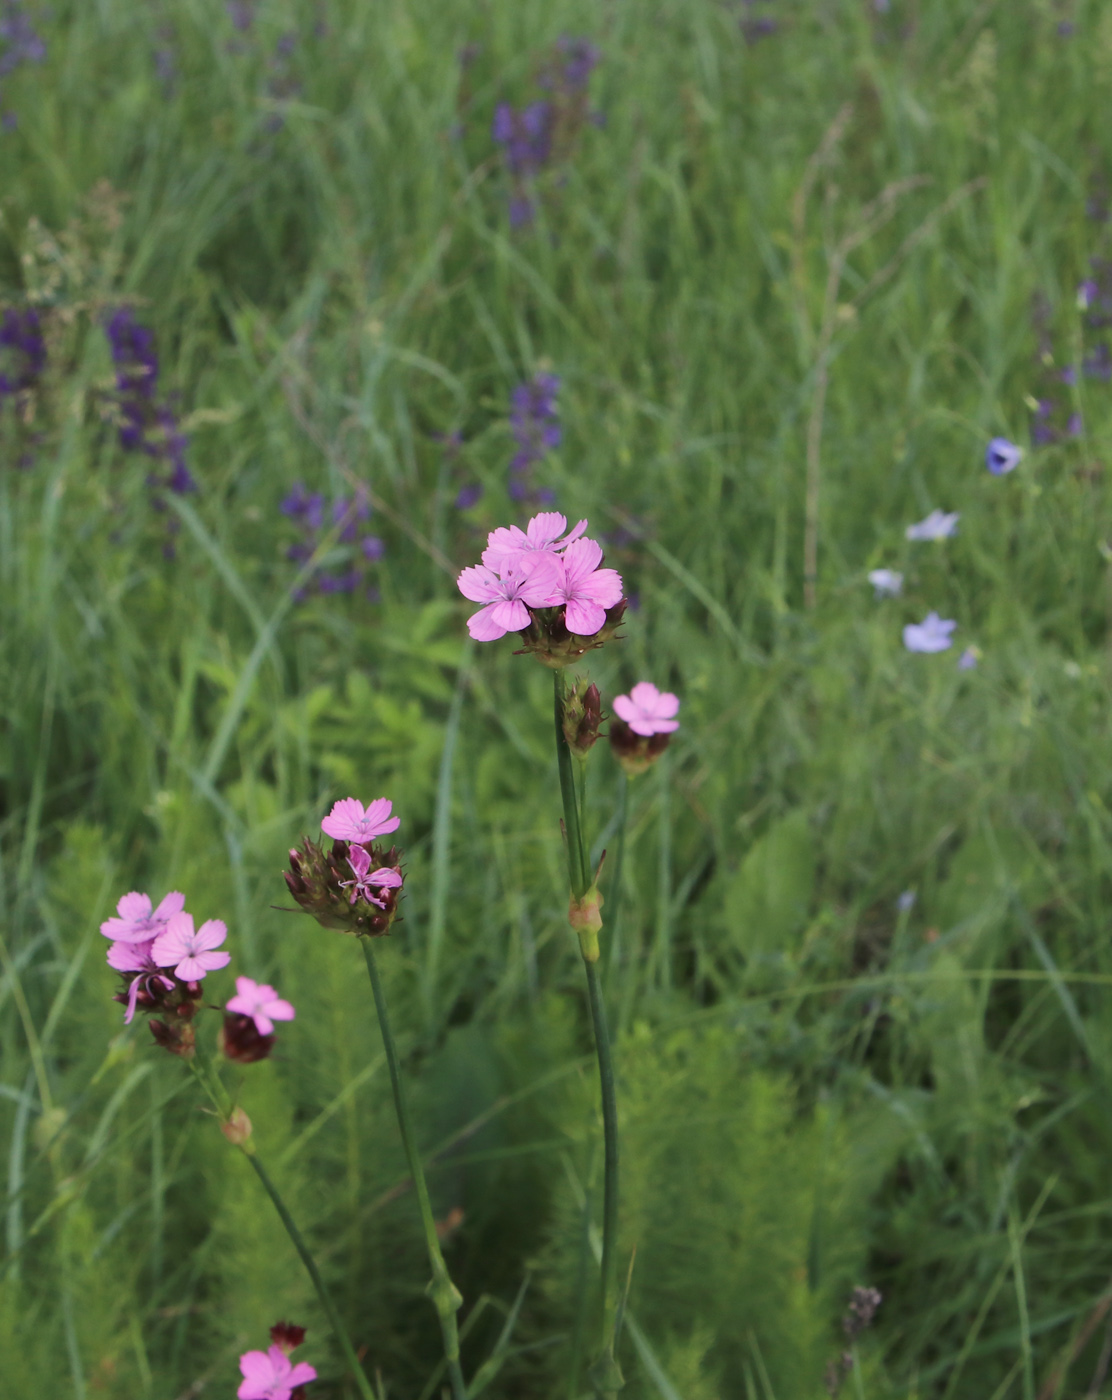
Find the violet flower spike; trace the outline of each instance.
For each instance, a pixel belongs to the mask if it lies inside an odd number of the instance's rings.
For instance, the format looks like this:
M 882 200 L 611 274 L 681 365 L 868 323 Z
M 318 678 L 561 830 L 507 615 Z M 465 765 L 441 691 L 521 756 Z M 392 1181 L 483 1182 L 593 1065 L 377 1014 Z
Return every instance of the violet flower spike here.
M 237 1391 L 238 1400 L 290 1400 L 294 1389 L 316 1379 L 317 1373 L 312 1365 L 302 1362 L 294 1364 L 279 1346 L 273 1345 L 266 1351 L 249 1351 L 240 1357 L 240 1370 L 244 1378 Z
M 371 857 L 362 846 L 355 845 L 350 848 L 348 863 L 355 877 L 352 881 L 340 881 L 340 888 L 351 888 L 349 902 L 354 905 L 360 896 L 380 908 L 385 907 L 383 903 L 373 892 L 375 888 L 401 888 L 404 879 L 396 869 L 385 867 L 369 872 Z
M 910 624 L 904 627 L 903 633 L 904 646 L 910 651 L 918 653 L 934 653 L 949 649 L 953 642 L 952 633 L 957 627 L 956 620 L 942 620 L 935 611 L 931 611 L 921 624 Z
M 995 437 L 989 443 L 986 449 L 985 458 L 986 467 L 991 474 L 998 476 L 1009 473 L 1017 467 L 1023 456 L 1023 450 L 1004 437 Z
M 644 681 L 633 686 L 629 695 L 617 696 L 613 702 L 613 709 L 616 715 L 627 724 L 634 733 L 644 737 L 674 732 L 680 726 L 676 717 L 681 702 L 674 693 L 660 691 L 650 682 Z
M 260 1036 L 268 1036 L 274 1033 L 274 1021 L 292 1021 L 296 1016 L 295 1010 L 291 1003 L 278 997 L 274 988 L 267 984 L 258 984 L 248 977 L 239 976 L 236 980 L 236 995 L 227 1002 L 225 1010 L 251 1017 Z
M 868 576 L 868 580 L 874 587 L 876 597 L 896 597 L 902 592 L 903 574 L 886 568 L 871 570 Z
M 946 513 L 936 508 L 921 521 L 908 527 L 905 532 L 906 538 L 915 541 L 930 541 L 948 538 L 956 534 L 960 512 Z
M 536 551 L 528 555 L 518 555 L 506 561 L 497 573 L 484 565 L 466 567 L 458 577 L 457 586 L 465 598 L 486 605 L 468 619 L 468 632 L 477 641 L 494 641 L 512 631 L 522 631 L 530 625 L 529 608 L 548 607 L 550 597 L 562 583 L 562 570 L 558 560 L 547 553 Z
M 117 917 L 110 918 L 101 923 L 100 932 L 106 937 L 118 942 L 144 943 L 153 940 L 165 929 L 170 918 L 184 910 L 185 894 L 175 891 L 167 894 L 153 911 L 150 896 L 139 892 L 131 892 L 122 896 L 117 905 Z
M 620 602 L 623 595 L 622 579 L 616 570 L 599 567 L 603 558 L 603 549 L 596 541 L 584 538 L 573 541 L 558 560 L 564 575 L 546 602 L 551 606 L 566 606 L 565 625 L 570 633 L 580 636 L 593 636 L 602 629 L 606 620 L 606 611 Z
M 365 807 L 355 798 L 346 798 L 336 802 L 328 816 L 321 823 L 322 832 L 334 839 L 363 845 L 372 841 L 379 836 L 391 833 L 400 827 L 400 818 L 392 815 L 392 800 L 384 798 L 375 799 Z
M 224 940 L 227 932 L 225 922 L 218 920 L 208 920 L 195 931 L 193 915 L 183 911 L 172 916 L 163 932 L 155 939 L 151 952 L 155 963 L 161 968 L 173 967 L 175 975 L 184 982 L 201 981 L 210 971 L 225 967 L 231 959 L 228 951 L 215 951 Z

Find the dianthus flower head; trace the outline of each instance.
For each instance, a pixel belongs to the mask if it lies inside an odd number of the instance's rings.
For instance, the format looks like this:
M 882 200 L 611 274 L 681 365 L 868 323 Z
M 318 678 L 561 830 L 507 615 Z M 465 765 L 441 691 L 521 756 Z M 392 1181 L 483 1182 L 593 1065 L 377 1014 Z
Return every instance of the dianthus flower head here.
M 921 521 L 908 527 L 905 532 L 907 539 L 915 541 L 931 541 L 952 537 L 956 532 L 960 513 L 946 513 L 936 508 Z
M 1004 437 L 995 437 L 987 445 L 985 457 L 986 467 L 991 474 L 999 476 L 1011 472 L 1023 458 L 1023 450 Z
M 957 625 L 956 620 L 942 620 L 936 612 L 931 611 L 921 624 L 910 624 L 904 627 L 903 632 L 904 645 L 910 651 L 920 653 L 935 653 L 949 648 L 952 644 L 952 634 Z
M 353 798 L 345 798 L 335 803 L 330 813 L 321 823 L 321 831 L 337 840 L 364 844 L 372 841 L 379 836 L 394 832 L 400 825 L 400 818 L 391 815 L 392 801 L 385 798 L 374 799 L 365 808 L 361 802 Z
M 161 934 L 155 939 L 151 952 L 154 961 L 161 968 L 173 968 L 174 974 L 183 982 L 199 982 L 211 971 L 224 967 L 231 960 L 228 951 L 216 951 L 225 939 L 227 931 L 225 923 L 220 920 L 208 920 L 195 930 L 193 915 L 183 911 L 172 916 Z
M 680 703 L 678 697 L 669 692 L 660 692 L 651 682 L 640 682 L 632 688 L 629 695 L 616 697 L 613 703 L 616 718 L 610 723 L 609 738 L 612 752 L 628 776 L 635 776 L 647 770 L 667 748 L 671 735 L 679 726 L 677 716 Z
M 885 568 L 879 568 L 871 571 L 868 575 L 868 580 L 874 587 L 876 597 L 890 596 L 894 597 L 899 595 L 902 589 L 903 579 L 902 573 Z
M 153 911 L 150 895 L 139 892 L 131 892 L 122 896 L 117 905 L 117 917 L 110 918 L 101 923 L 100 930 L 104 936 L 118 942 L 146 943 L 158 936 L 165 928 L 170 918 L 184 910 L 185 894 L 175 891 L 166 895 Z
M 287 887 L 301 909 L 310 914 L 324 927 L 357 936 L 387 934 L 397 913 L 398 901 L 404 882 L 400 866 L 400 854 L 394 846 L 384 853 L 376 843 L 365 846 L 337 839 L 329 850 L 306 837 L 300 847 L 290 850 L 290 871 L 285 873 Z
M 250 1351 L 240 1356 L 240 1369 L 244 1378 L 237 1391 L 238 1400 L 290 1400 L 296 1388 L 316 1379 L 317 1373 L 314 1367 L 305 1362 L 293 1363 L 279 1345 L 271 1345 L 266 1352 Z
M 236 995 L 229 1000 L 226 1006 L 227 1011 L 250 1017 L 260 1035 L 269 1037 L 274 1031 L 274 1020 L 289 1021 L 295 1018 L 295 1010 L 291 1003 L 278 997 L 274 988 L 267 984 L 258 984 L 248 977 L 240 976 L 236 978 Z
M 130 1024 L 135 1014 L 138 999 L 141 992 L 145 993 L 144 1001 L 153 1006 L 164 999 L 164 994 L 174 989 L 174 981 L 163 973 L 151 955 L 154 939 L 145 942 L 121 941 L 112 943 L 107 952 L 107 963 L 116 971 L 135 974 L 128 984 L 126 1004 L 125 1024 Z

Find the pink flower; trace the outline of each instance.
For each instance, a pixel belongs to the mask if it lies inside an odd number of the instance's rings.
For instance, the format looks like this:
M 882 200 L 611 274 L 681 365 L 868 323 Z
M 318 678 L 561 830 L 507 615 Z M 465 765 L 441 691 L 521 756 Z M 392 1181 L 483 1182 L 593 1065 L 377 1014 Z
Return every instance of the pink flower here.
M 558 586 L 561 578 L 561 565 L 557 556 L 539 550 L 529 553 L 518 553 L 503 557 L 498 574 L 484 564 L 463 569 L 457 581 L 460 592 L 469 600 L 487 605 L 468 619 L 469 634 L 478 641 L 494 641 L 512 631 L 521 631 L 530 625 L 529 607 L 546 607 L 549 597 Z
M 661 692 L 650 682 L 640 682 L 632 687 L 630 694 L 616 697 L 613 702 L 613 709 L 620 719 L 626 722 L 633 732 L 643 737 L 674 732 L 680 725 L 675 717 L 678 712 L 680 701 L 674 693 Z
M 583 534 L 587 527 L 587 520 L 581 520 L 564 536 L 568 521 L 563 514 L 556 512 L 543 512 L 530 519 L 524 532 L 515 526 L 497 528 L 488 535 L 488 545 L 482 556 L 482 564 L 496 573 L 501 572 L 503 564 L 516 555 L 535 552 L 557 553 Z
M 403 877 L 396 869 L 385 867 L 369 872 L 371 857 L 362 846 L 353 846 L 349 851 L 348 863 L 355 876 L 355 880 L 340 882 L 340 888 L 351 888 L 350 903 L 354 904 L 359 896 L 381 908 L 385 906 L 373 893 L 374 888 L 400 888 L 403 884 Z
M 226 1006 L 227 1011 L 251 1017 L 259 1034 L 266 1037 L 274 1033 L 274 1020 L 287 1021 L 295 1018 L 295 1010 L 291 1003 L 278 997 L 274 988 L 266 984 L 258 984 L 248 977 L 239 976 L 236 980 L 236 995 L 229 1000 Z
M 592 636 L 601 630 L 606 620 L 606 610 L 621 601 L 623 589 L 621 576 L 615 570 L 599 567 L 603 557 L 602 547 L 595 540 L 579 539 L 568 545 L 560 561 L 563 571 L 563 577 L 546 601 L 551 606 L 566 605 L 565 624 L 569 632 L 581 636 Z
M 266 1351 L 249 1351 L 240 1357 L 240 1368 L 244 1379 L 237 1391 L 238 1400 L 289 1400 L 294 1389 L 317 1378 L 315 1367 L 303 1362 L 293 1364 L 278 1345 L 273 1345 Z
M 117 907 L 119 917 L 109 918 L 100 925 L 100 932 L 109 939 L 125 942 L 147 942 L 161 933 L 170 918 L 184 909 L 185 897 L 181 892 L 172 892 L 166 895 L 152 913 L 152 900 L 146 893 L 130 892 L 119 900 Z
M 183 911 L 172 916 L 163 932 L 155 940 L 150 954 L 159 968 L 173 967 L 176 977 L 185 982 L 198 981 L 204 978 L 208 971 L 224 967 L 231 959 L 227 951 L 215 951 L 224 940 L 227 932 L 225 922 L 218 920 L 208 920 L 195 932 L 193 916 Z
M 391 816 L 392 801 L 385 798 L 374 799 L 364 810 L 364 805 L 355 798 L 346 798 L 335 803 L 330 813 L 321 823 L 321 829 L 327 835 L 335 839 L 363 844 L 396 830 L 400 825 L 400 818 Z
M 142 943 L 130 942 L 122 940 L 113 943 L 107 951 L 108 965 L 120 972 L 134 972 L 138 974 L 129 985 L 125 1024 L 130 1024 L 135 1013 L 138 994 L 145 983 L 151 980 L 160 983 L 167 991 L 173 988 L 173 981 L 163 974 L 151 955 L 154 939 Z

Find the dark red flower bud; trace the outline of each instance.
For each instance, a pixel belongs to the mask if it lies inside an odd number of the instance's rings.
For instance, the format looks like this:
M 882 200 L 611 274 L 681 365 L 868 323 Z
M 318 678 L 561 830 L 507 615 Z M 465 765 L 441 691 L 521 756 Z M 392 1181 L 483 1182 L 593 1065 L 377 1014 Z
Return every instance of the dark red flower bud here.
M 606 610 L 606 619 L 601 629 L 592 636 L 586 637 L 570 633 L 566 625 L 564 608 L 530 609 L 530 625 L 518 633 L 523 645 L 515 654 L 532 653 L 538 661 L 552 669 L 560 669 L 573 663 L 589 651 L 600 647 L 614 636 L 624 617 L 628 601 L 623 597 L 618 603 Z
M 629 776 L 635 776 L 647 770 L 668 747 L 670 735 L 666 733 L 653 735 L 648 737 L 637 735 L 626 722 L 615 718 L 610 721 L 608 737 L 614 756 Z
M 584 688 L 584 682 L 578 679 L 565 695 L 563 717 L 563 732 L 572 753 L 579 758 L 584 758 L 597 739 L 599 727 L 602 719 L 600 694 L 596 685 L 592 683 Z
M 191 1024 L 168 1024 L 160 1020 L 153 1019 L 148 1022 L 152 1034 L 157 1044 L 171 1053 L 186 1059 L 193 1058 L 195 1051 L 195 1032 Z
M 237 1063 L 253 1063 L 268 1057 L 276 1041 L 275 1034 L 263 1035 L 259 1033 L 252 1017 L 232 1012 L 225 1012 L 223 1025 L 219 1035 L 219 1045 L 222 1052 L 227 1058 Z
M 305 1336 L 305 1329 L 288 1322 L 280 1321 L 270 1328 L 270 1337 L 273 1344 L 277 1346 L 287 1355 L 302 1344 Z

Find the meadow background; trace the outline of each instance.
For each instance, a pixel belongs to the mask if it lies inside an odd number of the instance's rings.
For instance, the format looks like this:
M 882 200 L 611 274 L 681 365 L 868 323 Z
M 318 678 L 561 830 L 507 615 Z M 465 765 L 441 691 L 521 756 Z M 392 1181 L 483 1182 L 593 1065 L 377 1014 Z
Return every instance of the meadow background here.
M 1112 751 L 1109 740 L 1112 389 L 1103 325 L 1112 322 L 1112 8 L 1095 0 L 375 0 L 56 0 L 48 7 L 7 2 L 0 15 L 0 902 L 1 1388 L 17 1400 L 173 1400 L 234 1394 L 238 1357 L 282 1314 L 305 1324 L 321 1400 L 346 1393 L 318 1304 L 259 1184 L 202 1110 L 184 1067 L 123 1022 L 98 925 L 127 889 L 182 890 L 197 917 L 226 919 L 234 965 L 208 981 L 224 997 L 237 970 L 276 984 L 299 1008 L 273 1059 L 242 1071 L 242 1103 L 386 1397 L 430 1397 L 439 1345 L 369 989 L 354 942 L 283 910 L 285 851 L 342 795 L 392 797 L 408 861 L 404 917 L 382 950 L 451 1270 L 466 1298 L 465 1370 L 477 1370 L 525 1288 L 493 1397 L 583 1396 L 592 1334 L 588 1231 L 602 1169 L 596 1082 L 562 860 L 548 673 L 506 644 L 470 645 L 453 575 L 541 491 L 603 538 L 638 607 L 589 669 L 607 699 L 644 677 L 681 695 L 683 726 L 659 768 L 631 784 L 628 843 L 605 971 L 621 1082 L 624 1249 L 637 1248 L 622 1355 L 630 1400 L 806 1400 L 823 1395 L 853 1286 L 878 1287 L 884 1300 L 842 1383 L 843 1396 L 995 1400 L 1112 1395 L 1112 950 Z M 541 372 L 557 375 L 560 444 L 513 476 L 512 391 Z M 526 165 L 491 134 L 497 104 L 557 106 L 552 148 Z M 109 328 L 121 312 L 158 360 L 152 393 L 121 385 Z M 602 745 L 592 758 L 588 801 L 597 850 L 613 839 L 618 771 Z M 900 631 L 932 608 L 959 624 L 951 651 L 911 655 Z M 936 507 L 961 514 L 952 540 L 912 545 L 904 529 Z M 990 477 L 983 449 L 999 433 L 1026 448 L 1018 471 Z M 598 46 L 586 80 L 567 79 L 568 36 Z M 875 599 L 868 570 L 903 570 L 903 596 Z M 320 529 L 291 495 L 323 495 Z

